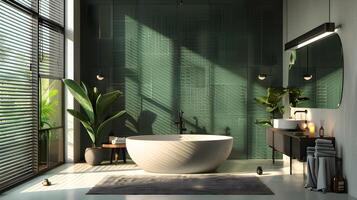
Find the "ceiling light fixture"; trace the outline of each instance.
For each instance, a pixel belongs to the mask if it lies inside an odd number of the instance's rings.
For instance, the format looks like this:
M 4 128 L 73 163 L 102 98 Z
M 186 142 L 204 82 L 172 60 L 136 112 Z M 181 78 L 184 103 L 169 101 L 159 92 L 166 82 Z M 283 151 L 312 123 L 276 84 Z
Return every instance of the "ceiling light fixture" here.
M 258 75 L 258 79 L 261 80 L 265 80 L 267 78 L 267 74 L 261 74 L 263 73 L 259 74 Z
M 326 37 L 334 33 L 338 30 L 335 27 L 335 23 L 328 22 L 321 25 L 298 37 L 291 41 L 285 44 L 285 50 L 289 50 L 298 49 L 314 42 L 321 39 Z
M 309 50 L 308 52 L 309 48 L 307 45 L 306 49 L 307 47 L 306 52 L 306 72 L 303 77 L 304 79 L 304 80 L 308 81 L 312 79 L 313 75 L 312 77 L 312 74 L 309 74 Z
M 330 0 L 329 1 L 329 22 L 323 24 L 315 28 L 300 36 L 285 44 L 285 50 L 291 50 L 298 49 L 314 42 L 323 38 L 327 37 L 332 34 L 336 32 L 338 30 L 336 26 L 335 27 L 335 23 L 331 22 L 331 4 Z
M 304 80 L 308 81 L 312 79 L 312 75 L 310 74 L 305 74 L 303 78 L 304 78 Z
M 102 73 L 98 73 L 96 76 L 97 80 L 101 81 L 104 80 L 104 77 Z

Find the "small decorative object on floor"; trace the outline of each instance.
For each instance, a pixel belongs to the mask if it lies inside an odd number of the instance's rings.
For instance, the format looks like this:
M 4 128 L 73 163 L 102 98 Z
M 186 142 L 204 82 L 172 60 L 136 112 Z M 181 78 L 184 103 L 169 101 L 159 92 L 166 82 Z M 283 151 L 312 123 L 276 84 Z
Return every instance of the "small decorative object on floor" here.
M 261 166 L 258 166 L 256 171 L 258 175 L 262 175 L 263 174 L 263 170 Z
M 42 185 L 45 186 L 50 186 L 51 184 L 51 183 L 48 179 L 44 179 L 42 182 Z

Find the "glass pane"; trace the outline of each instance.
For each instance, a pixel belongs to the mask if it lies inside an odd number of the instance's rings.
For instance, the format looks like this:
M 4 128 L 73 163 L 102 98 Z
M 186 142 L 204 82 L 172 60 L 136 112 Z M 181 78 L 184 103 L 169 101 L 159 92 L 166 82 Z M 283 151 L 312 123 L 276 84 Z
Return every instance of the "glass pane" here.
M 63 145 L 64 141 L 63 136 L 63 129 L 57 129 L 53 130 L 50 130 L 48 133 L 48 166 L 51 167 L 52 167 L 62 162 L 63 162 Z
M 40 171 L 57 165 L 58 164 L 63 162 L 64 161 L 63 152 L 64 152 L 63 148 L 64 138 L 63 134 L 63 130 L 64 129 L 60 128 L 59 129 L 45 130 L 40 131 L 39 134 L 39 169 Z
M 46 129 L 50 128 L 61 127 L 62 125 L 62 116 L 63 112 L 62 107 L 62 84 L 61 80 L 55 80 L 51 79 L 41 78 L 40 83 L 40 129 Z
M 40 44 L 39 48 L 40 52 L 39 57 L 39 72 L 40 76 L 45 77 L 43 76 L 49 77 L 56 78 L 60 79 L 64 77 L 64 36 L 63 34 L 50 29 L 46 26 L 40 25 L 39 30 L 39 44 Z
M 39 3 L 40 3 L 39 6 L 40 7 L 39 11 L 40 15 L 57 23 L 63 26 L 64 24 L 64 0 L 40 0 Z

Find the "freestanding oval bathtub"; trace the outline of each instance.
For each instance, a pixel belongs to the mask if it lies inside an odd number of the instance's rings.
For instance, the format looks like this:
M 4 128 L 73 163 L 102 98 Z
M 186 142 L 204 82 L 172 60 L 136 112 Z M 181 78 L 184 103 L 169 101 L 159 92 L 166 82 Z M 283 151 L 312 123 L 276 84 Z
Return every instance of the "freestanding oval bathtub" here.
M 200 173 L 213 171 L 223 162 L 228 158 L 232 150 L 233 138 L 229 136 L 210 135 L 184 134 L 182 135 L 148 135 L 128 137 L 126 140 L 127 149 L 130 156 L 135 163 L 147 172 L 176 174 L 183 173 Z

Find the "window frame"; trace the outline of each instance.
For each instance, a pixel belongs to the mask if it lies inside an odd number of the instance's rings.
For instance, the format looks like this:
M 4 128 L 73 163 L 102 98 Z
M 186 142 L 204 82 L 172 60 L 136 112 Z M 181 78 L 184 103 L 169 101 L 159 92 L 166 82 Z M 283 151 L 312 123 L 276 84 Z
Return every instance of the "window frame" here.
M 37 68 L 35 72 L 37 75 L 37 93 L 32 95 L 37 97 L 37 120 L 37 133 L 37 137 L 39 137 L 41 131 L 58 130 L 63 129 L 63 137 L 65 138 L 66 133 L 65 132 L 65 97 L 64 93 L 65 89 L 63 83 L 61 89 L 62 89 L 60 98 L 62 106 L 61 109 L 62 114 L 61 121 L 61 126 L 57 126 L 52 128 L 40 129 L 40 112 L 41 84 L 41 79 L 43 78 L 53 80 L 61 80 L 66 77 L 63 73 L 63 77 L 41 76 L 40 73 L 40 43 L 40 27 L 43 26 L 53 31 L 55 31 L 61 34 L 63 38 L 63 71 L 65 72 L 66 68 L 65 63 L 66 56 L 65 41 L 65 34 L 66 18 L 65 14 L 66 10 L 66 0 L 63 0 L 63 25 L 60 24 L 52 20 L 40 15 L 40 0 L 36 0 L 37 6 L 36 11 L 34 8 L 30 8 L 20 3 L 15 0 L 1 0 L 6 4 L 19 11 L 28 14 L 32 16 L 33 20 L 37 21 L 37 36 L 36 34 L 37 44 L 33 46 L 37 49 Z M 37 155 L 32 155 L 36 158 L 37 162 L 37 166 L 34 167 L 34 174 L 19 181 L 14 181 L 14 183 L 11 183 L 0 189 L 0 193 L 6 190 L 8 190 L 22 183 L 58 166 L 59 165 L 63 164 L 63 162 L 57 164 L 40 171 L 39 168 L 39 156 L 40 154 L 39 147 L 37 144 Z M 64 150 L 61 155 L 64 159 L 65 152 Z M 63 146 L 63 150 L 65 149 L 65 142 L 63 142 Z M 39 140 L 39 138 L 36 139 Z

